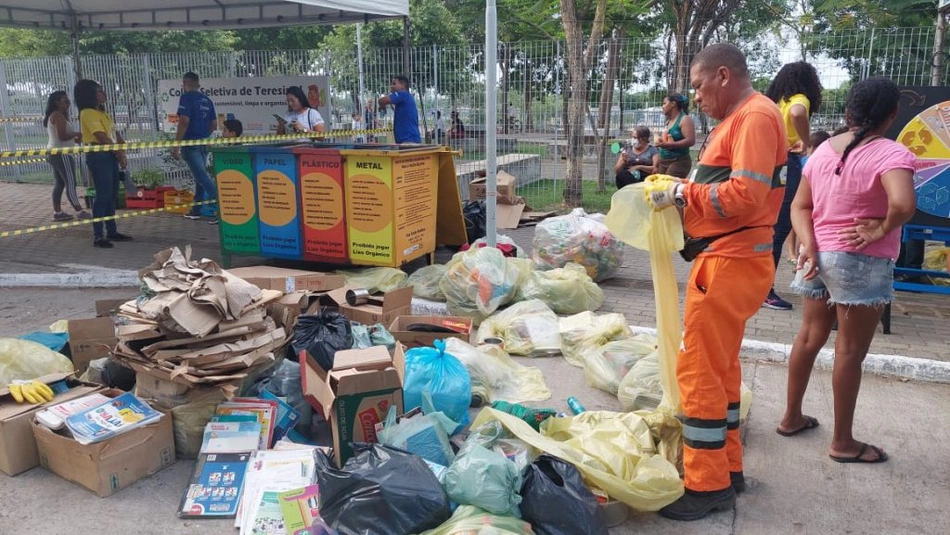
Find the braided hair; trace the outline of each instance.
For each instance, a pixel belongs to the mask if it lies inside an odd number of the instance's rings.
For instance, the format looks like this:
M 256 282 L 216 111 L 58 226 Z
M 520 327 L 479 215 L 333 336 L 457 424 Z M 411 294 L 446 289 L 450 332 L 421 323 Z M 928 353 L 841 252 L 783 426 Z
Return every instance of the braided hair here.
M 852 129 L 857 128 L 851 141 L 845 148 L 842 154 L 841 159 L 835 171 L 836 175 L 840 175 L 848 156 L 864 139 L 872 131 L 877 129 L 886 124 L 899 105 L 900 93 L 898 86 L 892 80 L 882 77 L 873 77 L 862 81 L 853 86 L 848 95 L 846 103 L 846 115 L 848 126 Z
M 820 110 L 822 99 L 822 85 L 815 67 L 804 61 L 798 61 L 784 65 L 769 86 L 765 93 L 768 98 L 777 103 L 784 99 L 788 99 L 797 94 L 803 94 L 809 100 L 809 118 Z

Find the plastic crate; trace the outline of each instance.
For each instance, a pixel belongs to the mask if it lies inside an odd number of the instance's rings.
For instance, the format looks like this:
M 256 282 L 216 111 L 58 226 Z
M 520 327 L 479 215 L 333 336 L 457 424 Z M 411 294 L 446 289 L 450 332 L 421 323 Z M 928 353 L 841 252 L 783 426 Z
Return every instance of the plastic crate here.
M 176 190 L 174 191 L 166 191 L 164 194 L 164 206 L 167 212 L 178 214 L 185 214 L 189 212 L 194 202 L 194 194 L 186 190 Z

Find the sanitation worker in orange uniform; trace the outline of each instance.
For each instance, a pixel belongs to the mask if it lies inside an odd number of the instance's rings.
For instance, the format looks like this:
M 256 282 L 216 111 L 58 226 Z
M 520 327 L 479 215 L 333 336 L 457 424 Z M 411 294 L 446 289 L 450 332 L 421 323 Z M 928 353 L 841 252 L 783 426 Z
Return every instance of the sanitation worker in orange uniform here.
M 691 238 L 707 238 L 710 243 L 694 262 L 686 292 L 683 345 L 677 361 L 677 378 L 682 397 L 685 495 L 659 512 L 675 520 L 697 520 L 716 510 L 732 509 L 738 492 L 745 490 L 739 433 L 740 369 L 739 353 L 747 320 L 755 314 L 770 289 L 775 269 L 771 254 L 773 231 L 784 193 L 779 173 L 786 160 L 786 135 L 781 114 L 775 103 L 753 89 L 744 55 L 732 44 L 716 44 L 703 49 L 693 60 L 690 75 L 696 103 L 704 113 L 722 122 L 713 130 L 688 183 L 660 175 L 654 176 L 645 191 L 655 211 L 677 206 L 683 209 L 685 231 Z

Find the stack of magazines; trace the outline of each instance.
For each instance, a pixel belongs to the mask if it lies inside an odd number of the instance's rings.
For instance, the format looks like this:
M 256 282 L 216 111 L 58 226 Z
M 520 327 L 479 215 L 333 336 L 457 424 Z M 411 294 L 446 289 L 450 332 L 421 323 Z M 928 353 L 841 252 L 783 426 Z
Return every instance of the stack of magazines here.
M 163 417 L 162 413 L 155 410 L 149 405 L 131 393 L 126 393 L 74 413 L 65 419 L 65 426 L 79 444 L 89 444 L 101 442 L 116 436 L 158 421 Z

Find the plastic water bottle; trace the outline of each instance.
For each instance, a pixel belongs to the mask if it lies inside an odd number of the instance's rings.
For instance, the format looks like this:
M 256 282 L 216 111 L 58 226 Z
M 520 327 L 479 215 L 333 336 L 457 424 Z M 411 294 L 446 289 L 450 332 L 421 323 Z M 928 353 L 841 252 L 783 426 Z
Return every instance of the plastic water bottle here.
M 567 398 L 567 403 L 573 413 L 577 415 L 585 411 L 586 410 L 582 404 L 574 396 L 570 396 L 572 397 Z

